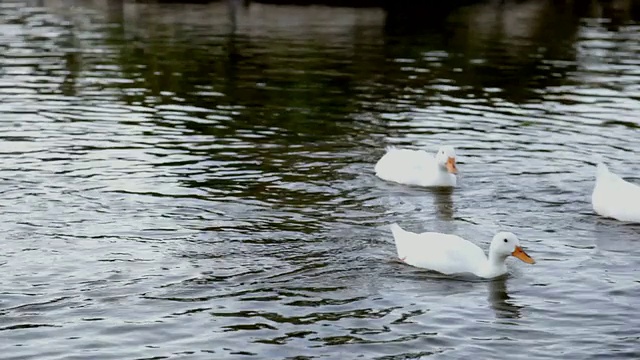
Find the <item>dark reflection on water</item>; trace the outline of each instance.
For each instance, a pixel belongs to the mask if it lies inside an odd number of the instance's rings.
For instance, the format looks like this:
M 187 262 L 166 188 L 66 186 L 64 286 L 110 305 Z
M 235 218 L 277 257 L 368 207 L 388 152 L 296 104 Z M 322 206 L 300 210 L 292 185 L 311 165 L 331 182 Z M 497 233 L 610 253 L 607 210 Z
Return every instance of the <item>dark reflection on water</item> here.
M 612 219 L 602 218 L 598 218 L 593 221 L 595 240 L 595 244 L 600 250 L 607 251 L 613 251 L 626 253 L 637 244 L 636 239 L 640 238 L 640 225 L 631 223 L 622 223 Z
M 0 158 L 0 188 L 4 245 L 0 255 L 0 349 L 7 358 L 206 358 L 348 358 L 401 359 L 434 356 L 445 358 L 568 358 L 638 358 L 640 288 L 637 226 L 599 218 L 591 212 L 590 197 L 595 173 L 592 156 L 601 153 L 617 173 L 638 183 L 636 162 L 640 84 L 637 6 L 620 2 L 492 2 L 434 8 L 425 5 L 402 9 L 310 7 L 232 2 L 192 4 L 44 0 L 0 3 Z M 454 232 L 486 248 L 496 230 L 513 230 L 537 262 L 532 266 L 509 259 L 510 275 L 490 281 L 442 276 L 398 263 L 388 225 L 395 222 L 412 231 Z M 442 143 L 454 144 L 460 160 L 460 187 L 453 191 L 424 189 L 383 182 L 373 175 L 373 166 L 389 144 L 435 152 Z
M 516 304 L 512 298 L 508 293 L 506 283 L 506 277 L 503 277 L 496 279 L 489 282 L 489 295 L 488 299 L 495 312 L 497 318 L 512 319 L 522 318 L 521 312 L 522 306 Z
M 437 215 L 440 220 L 452 220 L 454 216 L 453 191 L 453 189 L 441 188 L 443 189 L 436 189 L 433 193 L 434 197 L 434 201 L 437 211 Z

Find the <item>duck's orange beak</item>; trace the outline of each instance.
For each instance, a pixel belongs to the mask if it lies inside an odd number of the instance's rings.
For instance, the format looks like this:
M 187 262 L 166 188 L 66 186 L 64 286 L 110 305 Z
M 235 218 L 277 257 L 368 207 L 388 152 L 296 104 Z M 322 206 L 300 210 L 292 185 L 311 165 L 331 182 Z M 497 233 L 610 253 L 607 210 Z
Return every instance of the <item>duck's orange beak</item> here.
M 457 174 L 457 172 L 456 161 L 454 157 L 449 157 L 446 164 L 446 167 L 449 173 L 456 174 Z
M 534 264 L 535 260 L 530 257 L 520 246 L 516 246 L 515 250 L 513 251 L 511 255 L 517 258 L 526 263 L 530 264 Z

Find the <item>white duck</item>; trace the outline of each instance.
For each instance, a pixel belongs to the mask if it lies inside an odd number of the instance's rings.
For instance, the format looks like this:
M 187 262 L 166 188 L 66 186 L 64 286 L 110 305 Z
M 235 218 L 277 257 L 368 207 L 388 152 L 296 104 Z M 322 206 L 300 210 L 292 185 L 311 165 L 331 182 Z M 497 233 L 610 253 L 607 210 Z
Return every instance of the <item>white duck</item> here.
M 520 246 L 518 238 L 514 234 L 507 232 L 499 232 L 494 236 L 490 245 L 488 258 L 480 247 L 460 237 L 454 235 L 432 232 L 427 232 L 418 234 L 403 230 L 398 224 L 391 224 L 391 228 L 400 260 L 410 265 L 435 271 L 448 275 L 470 273 L 483 278 L 493 278 L 505 274 L 507 270 L 505 262 L 507 257 L 511 255 L 529 264 L 536 263 Z
M 612 218 L 621 221 L 636 222 L 640 222 L 640 186 L 627 182 L 619 176 L 609 171 L 608 167 L 602 162 L 598 162 L 596 176 L 596 180 L 592 195 L 592 205 L 595 212 L 602 216 Z
M 375 166 L 376 176 L 384 180 L 410 185 L 415 185 L 429 187 L 455 187 L 457 170 L 456 165 L 456 155 L 453 146 L 442 146 L 434 156 L 423 150 L 399 149 L 392 147 L 387 147 L 387 151 Z

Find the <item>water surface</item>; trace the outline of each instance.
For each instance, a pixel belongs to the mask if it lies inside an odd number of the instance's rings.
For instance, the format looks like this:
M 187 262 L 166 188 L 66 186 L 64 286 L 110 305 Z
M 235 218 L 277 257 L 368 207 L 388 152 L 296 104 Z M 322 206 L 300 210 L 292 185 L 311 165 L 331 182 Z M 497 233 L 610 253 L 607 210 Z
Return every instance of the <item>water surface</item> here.
M 640 22 L 627 12 L 611 14 L 604 7 L 557 8 L 538 1 L 462 7 L 435 21 L 415 21 L 375 8 L 296 7 L 254 4 L 229 10 L 227 3 L 188 5 L 58 1 L 7 1 L 0 4 L 0 184 L 3 244 L 0 254 L 0 348 L 4 359 L 185 359 L 311 359 L 514 358 L 615 359 L 640 357 L 640 227 L 597 217 L 589 207 L 594 177 L 593 154 L 603 154 L 613 171 L 639 184 Z M 532 266 L 509 259 L 509 275 L 491 282 L 452 278 L 410 268 L 397 261 L 388 224 L 396 222 L 413 231 L 450 231 L 486 247 L 496 230 L 514 231 L 537 263 Z M 457 146 L 461 186 L 450 193 L 386 183 L 373 176 L 373 166 L 388 144 L 434 151 L 444 142 Z

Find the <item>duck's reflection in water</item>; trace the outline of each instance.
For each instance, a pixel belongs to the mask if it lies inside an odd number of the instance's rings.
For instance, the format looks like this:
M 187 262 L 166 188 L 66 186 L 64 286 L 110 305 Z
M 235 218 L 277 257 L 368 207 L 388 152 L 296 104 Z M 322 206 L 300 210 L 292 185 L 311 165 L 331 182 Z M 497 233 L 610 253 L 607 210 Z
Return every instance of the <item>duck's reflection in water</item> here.
M 595 238 L 595 243 L 599 250 L 624 253 L 628 253 L 637 248 L 636 243 L 640 236 L 640 224 L 620 221 L 595 215 L 592 220 L 593 226 L 591 231 Z
M 434 197 L 434 202 L 436 209 L 436 215 L 438 219 L 443 220 L 452 220 L 454 215 L 454 209 L 452 196 L 453 194 L 454 188 L 446 187 L 439 188 L 435 188 L 432 190 Z
M 495 313 L 497 318 L 506 319 L 513 319 L 520 318 L 522 306 L 515 304 L 514 300 L 509 296 L 506 285 L 507 276 L 505 275 L 492 280 L 488 284 L 488 291 L 489 293 L 488 300 Z

